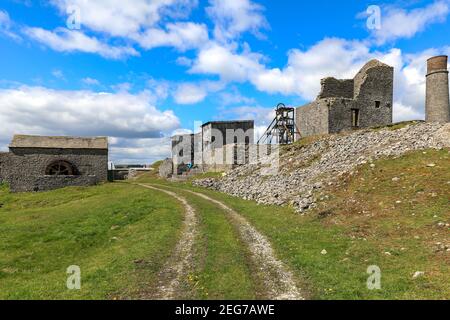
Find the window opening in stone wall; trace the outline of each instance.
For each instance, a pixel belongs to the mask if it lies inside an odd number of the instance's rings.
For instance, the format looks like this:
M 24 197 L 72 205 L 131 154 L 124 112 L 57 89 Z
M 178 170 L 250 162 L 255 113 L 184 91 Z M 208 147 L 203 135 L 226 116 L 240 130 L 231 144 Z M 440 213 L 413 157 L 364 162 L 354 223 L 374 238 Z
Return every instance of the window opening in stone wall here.
M 375 106 L 378 110 L 379 109 L 381 105 L 381 101 L 375 101 Z

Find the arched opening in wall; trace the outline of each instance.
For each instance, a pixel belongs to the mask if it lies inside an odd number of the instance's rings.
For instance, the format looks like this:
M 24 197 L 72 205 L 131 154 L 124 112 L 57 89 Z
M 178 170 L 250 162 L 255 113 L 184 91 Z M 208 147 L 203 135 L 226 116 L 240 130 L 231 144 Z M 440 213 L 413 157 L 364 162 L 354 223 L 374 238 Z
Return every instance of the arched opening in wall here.
M 67 161 L 63 160 L 57 160 L 48 165 L 45 172 L 46 175 L 55 176 L 72 176 L 79 175 L 79 172 L 75 165 Z

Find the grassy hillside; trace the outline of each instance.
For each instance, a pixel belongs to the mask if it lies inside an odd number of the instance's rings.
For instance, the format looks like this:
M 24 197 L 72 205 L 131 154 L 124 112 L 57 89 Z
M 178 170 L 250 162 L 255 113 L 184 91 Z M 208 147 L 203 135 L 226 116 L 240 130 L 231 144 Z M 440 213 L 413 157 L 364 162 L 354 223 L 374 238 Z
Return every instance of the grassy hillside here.
M 187 285 L 184 298 L 215 299 L 250 299 L 263 296 L 264 288 L 253 276 L 258 267 L 250 262 L 248 251 L 226 212 L 215 204 L 186 192 L 186 188 L 202 192 L 225 203 L 243 216 L 271 242 L 277 256 L 292 269 L 307 298 L 318 299 L 447 299 L 450 295 L 450 227 L 450 154 L 448 150 L 429 150 L 410 153 L 396 159 L 379 160 L 359 167 L 353 174 L 342 177 L 338 184 L 328 186 L 317 195 L 319 206 L 302 217 L 289 207 L 265 206 L 209 190 L 191 187 L 191 183 L 172 183 L 159 179 L 152 173 L 137 178 L 139 182 L 163 184 L 186 199 L 196 210 L 199 220 L 199 236 L 195 243 L 195 271 L 185 279 Z M 154 287 L 157 275 L 178 240 L 183 216 L 181 205 L 166 194 L 134 185 L 133 181 L 86 188 L 70 188 L 44 193 L 10 194 L 5 186 L 0 188 L 0 299 L 106 299 L 139 298 Z M 82 274 L 82 291 L 69 291 L 66 287 L 66 268 L 71 265 L 80 265 Z M 368 290 L 366 284 L 368 277 L 367 268 L 373 264 L 381 268 L 382 290 Z
M 264 206 L 216 192 L 192 187 L 188 184 L 167 184 L 173 187 L 199 190 L 224 202 L 245 216 L 260 231 L 267 236 L 274 246 L 279 256 L 291 266 L 299 280 L 309 292 L 309 297 L 317 299 L 444 299 L 450 297 L 450 254 L 444 246 L 450 246 L 450 241 L 448 237 L 450 218 L 450 155 L 448 150 L 437 151 L 431 150 L 410 153 L 397 159 L 383 160 L 360 167 L 357 173 L 343 178 L 339 186 L 331 186 L 324 192 L 319 208 L 302 217 L 288 207 Z M 382 275 L 382 290 L 367 290 L 367 268 L 372 265 L 380 267 Z M 414 274 L 419 271 L 425 273 L 414 280 Z
M 86 188 L 68 188 L 51 192 L 37 193 L 10 194 L 4 185 L 0 190 L 0 299 L 96 299 L 137 297 L 141 289 L 152 285 L 159 270 L 176 242 L 182 219 L 182 209 L 179 204 L 163 194 L 159 194 L 139 187 L 118 183 Z M 66 287 L 67 274 L 66 269 L 72 265 L 78 265 L 81 269 L 81 290 L 69 291 Z

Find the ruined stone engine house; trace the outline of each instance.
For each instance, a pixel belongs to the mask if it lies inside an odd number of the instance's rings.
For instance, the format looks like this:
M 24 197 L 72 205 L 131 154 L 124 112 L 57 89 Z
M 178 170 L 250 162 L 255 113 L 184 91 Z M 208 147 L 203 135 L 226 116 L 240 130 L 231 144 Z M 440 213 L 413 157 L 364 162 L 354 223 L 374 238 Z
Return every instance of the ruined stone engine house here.
M 301 137 L 315 135 L 330 134 L 362 128 L 376 127 L 390 125 L 393 121 L 393 96 L 394 68 L 376 60 L 370 60 L 357 74 L 353 79 L 342 80 L 333 78 L 326 78 L 321 81 L 322 90 L 316 100 L 304 106 L 297 108 L 296 113 L 296 124 Z
M 9 147 L 10 153 L 0 153 L 0 182 L 7 182 L 12 192 L 45 191 L 70 186 L 88 186 L 107 181 L 108 157 L 108 139 L 105 137 L 91 138 L 57 137 L 15 135 Z

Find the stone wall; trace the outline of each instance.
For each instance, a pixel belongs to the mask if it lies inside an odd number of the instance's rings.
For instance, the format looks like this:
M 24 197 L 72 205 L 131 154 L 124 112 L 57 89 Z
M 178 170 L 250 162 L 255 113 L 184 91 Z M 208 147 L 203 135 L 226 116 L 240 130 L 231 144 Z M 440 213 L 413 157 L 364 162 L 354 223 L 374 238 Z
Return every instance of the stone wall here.
M 254 121 L 226 121 L 222 122 L 213 122 L 205 124 L 202 128 L 203 136 L 202 135 L 203 145 L 203 150 L 221 148 L 226 145 L 235 143 L 242 144 L 254 144 Z
M 256 148 L 256 145 L 236 144 L 229 144 L 221 148 L 216 148 L 209 151 L 204 152 L 204 157 L 203 170 L 210 172 L 226 172 L 235 168 L 239 166 L 244 165 L 249 163 L 250 153 L 250 147 Z
M 9 157 L 9 153 L 4 152 L 0 152 L 0 183 L 3 183 L 4 181 L 6 172 L 4 171 L 7 170 L 3 167 L 5 162 L 7 162 L 7 158 Z
M 12 192 L 45 191 L 70 186 L 87 186 L 107 181 L 108 157 L 108 151 L 96 149 L 52 149 L 30 148 L 11 148 L 8 156 L 2 156 L 3 161 L 1 167 L 2 175 L 9 184 Z M 46 176 L 46 168 L 53 162 L 58 160 L 63 160 L 69 162 L 75 166 L 78 171 L 77 175 L 71 176 Z
M 349 131 L 354 129 L 352 123 L 352 109 L 355 109 L 357 106 L 356 100 L 350 99 L 338 98 L 340 99 L 330 99 L 327 103 L 329 110 L 329 120 L 328 118 L 329 126 L 329 133 L 332 134 L 341 132 L 345 131 Z
M 321 91 L 318 97 L 318 99 L 338 97 L 350 98 L 354 98 L 354 79 L 348 79 L 342 80 L 331 77 L 321 80 Z
M 328 112 L 329 114 L 328 101 L 326 100 L 318 100 L 302 107 L 296 109 L 296 124 L 302 138 L 303 137 L 316 135 L 329 134 L 329 123 L 328 121 L 329 117 Z
M 376 61 L 371 61 L 363 69 L 365 73 L 359 73 L 355 78 L 355 99 L 357 103 L 357 107 L 360 111 L 360 127 L 364 128 L 384 126 L 392 124 L 393 120 L 393 96 L 394 72 L 393 68 Z
M 190 164 L 195 164 L 195 148 L 196 150 L 195 138 L 199 136 L 192 134 L 185 135 L 180 135 L 172 137 L 172 165 L 174 173 L 180 174 L 187 170 L 187 164 L 192 163 Z

